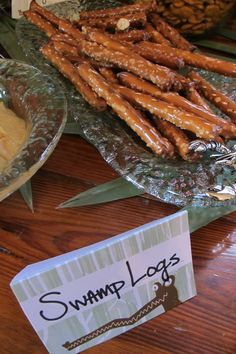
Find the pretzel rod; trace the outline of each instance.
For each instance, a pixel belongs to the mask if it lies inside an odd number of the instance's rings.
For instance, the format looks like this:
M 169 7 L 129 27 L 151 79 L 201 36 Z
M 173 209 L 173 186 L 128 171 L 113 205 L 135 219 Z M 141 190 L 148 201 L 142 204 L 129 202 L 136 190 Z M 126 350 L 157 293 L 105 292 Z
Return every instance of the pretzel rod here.
M 135 42 L 137 42 L 145 40 L 149 40 L 151 37 L 151 36 L 149 32 L 145 30 L 141 30 L 133 29 L 134 30 L 130 30 L 127 32 L 120 32 L 113 34 L 108 34 L 110 38 L 111 38 L 118 41 Z
M 148 12 L 152 11 L 156 8 L 156 4 L 155 1 L 153 1 L 146 4 L 138 4 L 122 6 L 114 8 L 104 9 L 100 10 L 82 11 L 80 14 L 80 18 L 83 19 L 87 19 L 100 18 L 109 17 L 113 16 L 118 17 L 129 14 L 131 14 L 139 12 Z
M 114 84 L 118 84 L 119 82 L 117 77 L 113 71 L 111 69 L 103 67 L 101 67 L 100 66 L 99 71 L 101 74 L 106 80 L 106 81 L 110 82 Z
M 190 101 L 205 109 L 207 111 L 211 113 L 213 113 L 213 112 L 209 106 L 204 99 L 194 87 L 190 87 L 188 91 L 186 93 L 186 98 Z
M 75 87 L 80 93 L 87 102 L 98 111 L 103 111 L 106 109 L 106 105 L 105 101 L 97 96 L 97 95 L 90 87 L 79 75 L 76 68 L 66 59 L 59 54 L 49 43 L 40 49 L 44 57 L 48 60 L 67 78 L 73 83 Z
M 183 59 L 186 64 L 199 68 L 200 68 L 228 76 L 236 77 L 236 63 L 233 63 L 211 57 L 206 56 L 198 53 L 194 53 L 187 51 L 175 48 L 170 47 L 165 45 L 161 45 L 154 43 L 152 44 L 148 42 L 143 41 L 138 44 L 144 48 L 152 48 L 153 52 L 163 53 L 163 52 L 170 56 L 177 56 Z
M 136 52 L 140 55 L 147 59 L 159 64 L 164 65 L 170 68 L 174 69 L 178 69 L 183 68 L 185 64 L 184 63 L 183 59 L 182 59 L 177 56 L 169 56 L 164 53 L 158 52 L 154 52 L 151 48 L 143 48 L 143 45 L 139 46 L 139 42 L 133 46 L 133 47 Z
M 52 43 L 56 51 L 64 55 L 71 56 L 77 56 L 78 58 L 78 52 L 77 48 L 64 42 L 54 41 L 52 41 Z
M 131 88 L 136 91 L 142 92 L 146 94 L 149 94 L 168 103 L 180 108 L 188 112 L 198 116 L 210 123 L 217 125 L 222 128 L 222 135 L 227 138 L 232 137 L 236 137 L 236 128 L 234 124 L 232 124 L 210 112 L 205 110 L 200 106 L 193 103 L 176 93 L 170 92 L 162 93 L 156 86 L 129 73 L 123 72 L 117 75 L 122 84 Z
M 98 73 L 88 64 L 81 64 L 78 69 L 80 75 L 92 88 L 99 96 L 103 98 L 119 117 L 127 123 L 147 145 L 149 147 L 158 155 L 164 156 L 173 155 L 172 145 L 165 139 L 161 137 L 159 133 L 155 129 L 155 128 L 148 123 L 137 110 L 136 110 L 114 90 L 112 86 Z
M 151 14 L 150 17 L 152 23 L 156 29 L 176 47 L 182 49 L 189 51 L 193 51 L 196 47 L 190 43 L 175 29 L 159 17 L 159 15 L 155 14 Z
M 68 21 L 60 19 L 59 22 L 58 26 L 60 31 L 64 32 L 72 37 L 76 40 L 79 41 L 85 38 L 84 37 L 83 33 L 80 30 L 76 28 Z
M 106 48 L 96 43 L 86 41 L 86 40 L 80 41 L 78 49 L 83 53 L 96 60 L 101 61 L 105 61 L 113 64 L 117 66 L 122 69 L 124 69 L 140 76 L 141 77 L 151 81 L 160 87 L 164 90 L 169 88 L 172 84 L 173 80 L 173 74 L 166 68 L 157 65 L 152 63 L 141 57 L 136 54 L 134 54 L 130 51 L 124 52 L 114 50 L 114 48 Z M 102 44 L 107 45 L 107 40 Z M 112 41 L 109 37 L 108 40 Z
M 117 91 L 127 100 L 140 106 L 159 118 L 166 120 L 172 123 L 178 127 L 192 132 L 198 136 L 199 138 L 203 138 L 207 140 L 212 140 L 216 139 L 221 131 L 221 128 L 218 126 L 205 121 L 200 117 L 181 110 L 174 106 L 163 101 L 154 99 L 153 97 L 148 95 L 135 92 L 128 88 L 120 86 L 116 86 Z
M 190 141 L 187 136 L 181 129 L 177 127 L 173 124 L 167 121 L 160 119 L 153 115 L 153 119 L 155 124 L 160 132 L 175 146 L 177 150 L 179 155 L 185 160 L 191 160 L 196 158 L 197 157 L 195 154 L 191 154 L 191 152 L 189 148 L 189 145 Z
M 98 18 L 82 20 L 74 21 L 74 24 L 80 28 L 84 26 L 90 27 L 94 27 L 99 28 L 104 30 L 107 29 L 112 29 L 123 30 L 127 29 L 131 27 L 142 27 L 146 24 L 147 20 L 145 13 L 136 13 L 132 14 L 128 14 L 121 17 L 116 17 Z
M 147 23 L 145 27 L 145 30 L 150 34 L 152 41 L 157 43 L 160 44 L 170 45 L 171 47 L 171 44 L 161 33 L 154 29 L 154 27 L 149 23 Z
M 45 8 L 41 6 L 34 0 L 32 0 L 30 4 L 30 10 L 37 13 L 50 22 L 50 23 L 55 24 L 58 26 L 59 18 L 51 12 L 49 11 Z
M 49 37 L 50 37 L 57 34 L 58 32 L 51 24 L 51 23 L 43 18 L 38 14 L 29 10 L 27 12 L 26 10 L 23 14 L 29 22 L 35 25 L 41 30 Z
M 236 103 L 234 102 L 224 94 L 217 90 L 215 88 L 196 72 L 190 72 L 189 76 L 198 86 L 205 98 L 207 99 L 218 107 L 218 108 L 232 119 L 235 124 L 236 122 Z

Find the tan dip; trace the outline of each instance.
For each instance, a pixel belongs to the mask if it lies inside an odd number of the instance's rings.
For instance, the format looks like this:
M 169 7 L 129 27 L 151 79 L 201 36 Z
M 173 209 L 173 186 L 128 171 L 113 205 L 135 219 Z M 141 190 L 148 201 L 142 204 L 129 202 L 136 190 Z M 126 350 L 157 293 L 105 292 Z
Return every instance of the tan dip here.
M 26 122 L 22 119 L 17 116 L 13 111 L 5 107 L 4 103 L 0 101 L 0 171 L 2 171 L 7 165 L 16 155 L 22 146 L 25 141 L 27 132 L 26 127 Z

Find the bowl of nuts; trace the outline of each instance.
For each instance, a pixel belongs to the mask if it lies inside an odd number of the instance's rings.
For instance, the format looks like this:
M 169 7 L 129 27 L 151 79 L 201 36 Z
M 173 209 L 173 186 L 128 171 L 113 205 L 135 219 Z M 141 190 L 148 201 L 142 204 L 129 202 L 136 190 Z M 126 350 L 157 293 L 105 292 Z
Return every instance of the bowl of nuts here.
M 235 0 L 157 0 L 158 7 L 157 11 L 166 21 L 172 25 L 182 33 L 189 35 L 201 35 L 210 30 L 223 23 L 232 12 L 232 10 L 235 4 Z

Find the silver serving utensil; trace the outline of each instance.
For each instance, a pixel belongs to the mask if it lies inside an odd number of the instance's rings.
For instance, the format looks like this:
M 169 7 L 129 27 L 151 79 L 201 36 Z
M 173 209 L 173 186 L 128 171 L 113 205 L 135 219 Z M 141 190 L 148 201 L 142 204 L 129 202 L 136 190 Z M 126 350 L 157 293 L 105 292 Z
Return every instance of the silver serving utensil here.
M 189 149 L 195 152 L 202 152 L 215 151 L 218 153 L 210 155 L 210 157 L 216 159 L 216 164 L 231 166 L 235 168 L 236 168 L 236 145 L 234 145 L 232 149 L 229 149 L 228 147 L 221 143 L 213 141 L 195 140 L 189 144 Z
M 221 143 L 213 141 L 195 140 L 189 144 L 189 149 L 194 151 L 196 152 L 200 152 L 215 151 L 219 153 L 220 154 L 228 154 L 232 152 L 228 147 Z

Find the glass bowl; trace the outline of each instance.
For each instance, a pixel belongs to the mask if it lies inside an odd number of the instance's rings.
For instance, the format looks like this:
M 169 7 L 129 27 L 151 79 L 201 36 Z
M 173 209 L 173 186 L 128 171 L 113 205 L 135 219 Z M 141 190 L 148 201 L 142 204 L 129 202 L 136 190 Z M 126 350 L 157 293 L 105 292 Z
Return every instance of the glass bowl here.
M 0 59 L 0 101 L 2 101 L 20 117 L 26 120 L 27 133 L 27 137 L 22 147 L 17 154 L 6 166 L 0 173 L 0 202 L 23 185 L 40 168 L 50 155 L 58 142 L 63 131 L 67 115 L 67 104 L 64 93 L 59 84 L 37 69 L 27 64 L 17 61 L 5 59 Z

